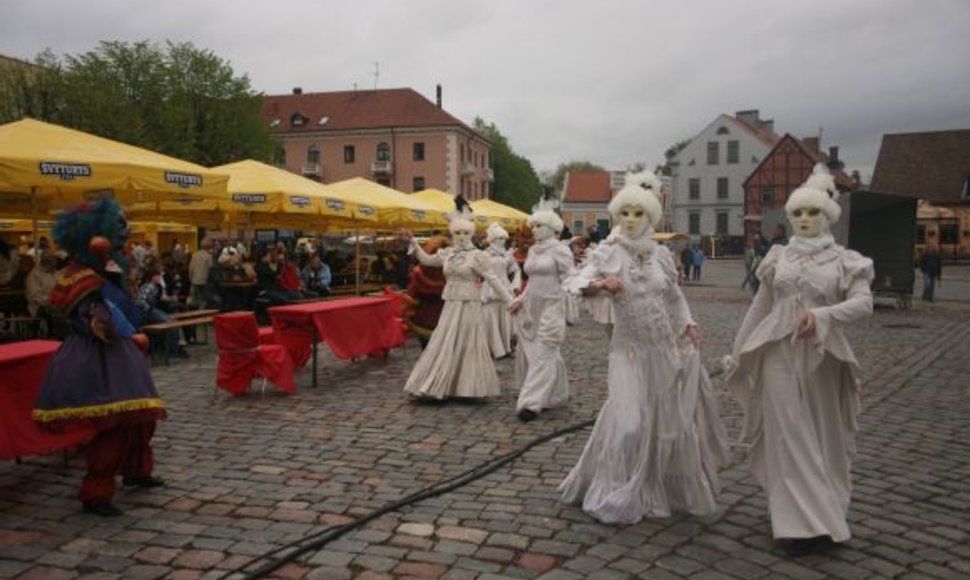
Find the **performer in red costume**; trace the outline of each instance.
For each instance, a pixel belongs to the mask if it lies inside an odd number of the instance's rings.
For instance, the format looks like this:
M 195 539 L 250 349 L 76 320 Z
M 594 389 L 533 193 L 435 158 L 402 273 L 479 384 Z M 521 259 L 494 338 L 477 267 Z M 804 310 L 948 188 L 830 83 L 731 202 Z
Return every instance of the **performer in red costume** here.
M 408 281 L 407 294 L 413 306 L 413 311 L 408 320 L 408 324 L 411 331 L 420 341 L 422 349 L 426 347 L 431 335 L 437 326 L 444 304 L 442 297 L 445 283 L 442 267 L 427 266 L 419 263 L 412 268 Z M 429 254 L 436 254 L 440 249 L 451 245 L 447 237 L 438 235 L 430 238 L 424 245 L 424 250 Z
M 70 321 L 70 334 L 52 358 L 35 404 L 33 418 L 44 429 L 60 432 L 91 425 L 98 431 L 86 450 L 87 471 L 78 494 L 85 511 L 105 517 L 120 515 L 121 511 L 111 502 L 116 489 L 116 475 L 121 474 L 125 485 L 154 488 L 164 483 L 153 475 L 154 459 L 150 443 L 157 421 L 165 418 L 165 410 L 156 390 L 143 351 L 147 349 L 147 339 L 135 331 L 139 322 L 136 312 L 125 291 L 122 250 L 128 234 L 127 223 L 117 203 L 110 199 L 84 204 L 59 216 L 53 236 L 59 246 L 70 254 L 70 263 L 57 274 L 57 283 L 51 295 L 51 306 Z

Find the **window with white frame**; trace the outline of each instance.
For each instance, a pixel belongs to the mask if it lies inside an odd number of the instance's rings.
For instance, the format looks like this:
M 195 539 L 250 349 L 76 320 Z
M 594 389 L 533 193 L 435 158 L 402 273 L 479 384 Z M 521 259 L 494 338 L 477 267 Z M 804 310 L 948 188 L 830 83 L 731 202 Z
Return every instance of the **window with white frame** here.
M 727 177 L 717 177 L 717 199 L 727 199 L 729 191 L 729 182 Z
M 727 146 L 726 161 L 729 164 L 739 164 L 739 141 L 735 140 L 731 140 L 727 142 Z
M 700 212 L 692 212 L 688 214 L 688 234 L 695 235 L 700 235 L 700 222 L 701 216 Z
M 698 200 L 700 197 L 700 178 L 690 178 L 688 181 L 688 199 L 693 200 Z
M 707 143 L 707 165 L 719 165 L 719 142 L 713 141 Z

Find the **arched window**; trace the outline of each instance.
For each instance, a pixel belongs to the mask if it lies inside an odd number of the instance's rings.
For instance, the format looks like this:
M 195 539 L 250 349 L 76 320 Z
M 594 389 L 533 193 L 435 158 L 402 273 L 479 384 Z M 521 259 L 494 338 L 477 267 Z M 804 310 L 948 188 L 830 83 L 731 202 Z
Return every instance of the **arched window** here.
M 390 146 L 386 143 L 382 142 L 377 145 L 376 152 L 376 161 L 390 161 Z
M 315 145 L 311 145 L 307 151 L 307 164 L 319 164 L 320 160 L 320 152 L 319 147 Z
M 717 135 L 723 135 L 728 134 L 730 133 L 728 129 L 727 128 L 722 126 L 723 127 L 718 128 L 716 132 Z

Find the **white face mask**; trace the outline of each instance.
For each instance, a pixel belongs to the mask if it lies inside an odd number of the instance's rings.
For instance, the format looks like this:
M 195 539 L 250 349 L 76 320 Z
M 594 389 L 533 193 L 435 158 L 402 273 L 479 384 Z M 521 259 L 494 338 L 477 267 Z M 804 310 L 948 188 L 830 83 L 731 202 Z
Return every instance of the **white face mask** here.
M 537 224 L 532 227 L 533 238 L 539 242 L 552 238 L 554 234 L 553 230 L 549 227 L 543 224 Z
M 505 250 L 507 238 L 505 237 L 495 237 L 490 242 L 490 246 L 497 250 Z
M 466 248 L 472 246 L 472 233 L 466 230 L 458 230 L 452 232 L 452 239 L 455 246 L 461 248 Z
M 621 208 L 619 219 L 623 234 L 630 238 L 638 238 L 646 229 L 649 224 L 649 220 L 646 212 L 643 207 L 636 205 L 626 205 Z
M 826 228 L 828 224 L 826 216 L 819 208 L 811 207 L 794 209 L 789 218 L 790 223 L 794 230 L 795 235 L 803 237 L 816 237 L 822 233 Z

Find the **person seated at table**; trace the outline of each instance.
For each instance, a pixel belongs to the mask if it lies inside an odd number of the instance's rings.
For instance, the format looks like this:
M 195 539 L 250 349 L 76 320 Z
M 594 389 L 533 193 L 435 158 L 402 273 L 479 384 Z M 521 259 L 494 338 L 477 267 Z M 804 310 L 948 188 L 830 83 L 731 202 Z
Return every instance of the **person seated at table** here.
M 259 295 L 268 299 L 270 306 L 283 305 L 299 299 L 302 295 L 282 289 L 280 284 L 283 268 L 279 255 L 278 247 L 271 246 L 265 250 L 256 268 L 257 276 L 257 283 L 259 290 Z
M 86 448 L 86 473 L 78 495 L 85 511 L 104 517 L 116 516 L 122 513 L 112 502 L 116 487 L 116 475 L 123 475 L 123 485 L 150 488 L 163 485 L 163 480 L 153 476 L 154 460 L 151 443 L 157 421 L 165 419 L 166 411 L 156 389 L 140 346 L 148 347 L 144 335 L 136 334 L 137 312 L 125 295 L 121 253 L 127 234 L 127 223 L 117 203 L 111 199 L 82 204 L 79 208 L 61 213 L 54 229 L 55 242 L 71 254 L 71 263 L 57 274 L 57 283 L 51 297 L 51 306 L 70 321 L 70 333 L 49 361 L 32 413 L 32 419 L 43 429 L 60 434 L 80 428 L 93 429 L 97 432 Z
M 320 296 L 315 292 L 307 289 L 302 278 L 298 263 L 300 258 L 294 253 L 288 255 L 282 263 L 279 285 L 281 291 L 286 292 L 295 297 L 294 300 L 298 300 L 304 298 L 316 298 Z
M 56 284 L 55 268 L 56 264 L 56 256 L 51 252 L 46 252 L 41 255 L 40 261 L 36 267 L 32 269 L 26 280 L 26 287 L 27 309 L 30 316 L 39 318 L 44 321 L 46 329 L 45 334 L 50 334 L 52 323 L 52 316 L 50 308 L 50 294 Z
M 307 291 L 313 292 L 322 297 L 330 295 L 330 287 L 332 279 L 331 272 L 329 266 L 318 257 L 314 256 L 310 260 L 308 264 L 301 273 L 304 286 Z
M 171 309 L 170 304 L 175 300 L 164 293 L 162 278 L 162 273 L 157 266 L 149 266 L 143 270 L 141 284 L 136 295 L 133 300 L 134 305 L 140 311 L 144 325 L 169 322 L 173 320 L 172 316 L 166 311 Z M 179 344 L 179 338 L 178 329 L 169 329 L 164 332 L 165 340 L 165 345 L 168 355 L 183 358 L 188 358 L 187 352 Z

